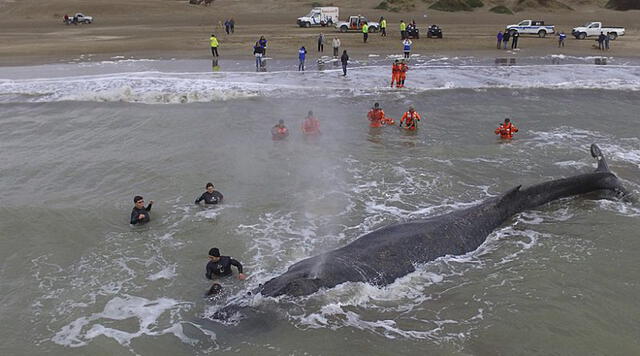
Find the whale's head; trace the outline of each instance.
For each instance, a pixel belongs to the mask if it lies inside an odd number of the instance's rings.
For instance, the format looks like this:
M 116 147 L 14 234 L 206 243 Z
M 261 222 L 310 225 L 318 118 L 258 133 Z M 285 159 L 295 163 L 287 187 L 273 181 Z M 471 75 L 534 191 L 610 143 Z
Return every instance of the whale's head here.
M 303 265 L 299 264 L 294 265 L 285 273 L 266 282 L 261 288 L 260 293 L 265 296 L 276 297 L 281 295 L 298 296 L 302 296 L 312 294 L 319 290 L 322 287 L 323 283 L 322 279 L 312 273 L 313 269 L 307 267 L 307 262 Z

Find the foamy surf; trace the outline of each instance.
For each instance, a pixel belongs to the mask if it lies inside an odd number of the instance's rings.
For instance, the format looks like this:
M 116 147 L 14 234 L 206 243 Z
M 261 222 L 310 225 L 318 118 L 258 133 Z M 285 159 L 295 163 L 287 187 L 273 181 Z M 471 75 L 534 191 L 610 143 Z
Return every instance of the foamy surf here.
M 10 80 L 6 79 L 0 81 L 0 96 L 4 102 L 52 102 L 65 101 L 124 102 L 154 104 L 172 104 L 221 101 L 257 97 L 293 98 L 320 95 L 330 97 L 385 95 L 399 95 L 399 91 L 388 89 L 389 73 L 388 67 L 375 65 L 355 67 L 350 70 L 349 80 L 341 80 L 338 69 L 302 73 L 286 71 L 260 73 L 242 72 L 193 73 L 141 72 L 73 77 Z M 511 89 L 531 89 L 536 88 L 563 89 L 640 90 L 640 66 L 595 66 L 582 64 L 562 65 L 528 65 L 508 67 L 481 66 L 441 65 L 425 63 L 412 65 L 408 78 L 407 89 L 414 93 L 433 90 L 506 88 Z

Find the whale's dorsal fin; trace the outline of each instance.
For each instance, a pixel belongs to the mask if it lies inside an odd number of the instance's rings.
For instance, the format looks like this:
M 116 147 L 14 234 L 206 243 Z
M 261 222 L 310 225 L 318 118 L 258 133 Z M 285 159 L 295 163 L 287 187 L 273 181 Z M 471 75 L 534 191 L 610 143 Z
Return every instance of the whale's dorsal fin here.
M 610 172 L 610 170 L 607 162 L 602 152 L 598 146 L 595 143 L 591 145 L 591 153 L 592 157 L 596 158 L 598 165 L 596 172 Z
M 500 197 L 499 203 L 501 203 L 513 200 L 517 194 L 522 186 L 523 185 L 519 185 L 511 189 L 505 193 Z

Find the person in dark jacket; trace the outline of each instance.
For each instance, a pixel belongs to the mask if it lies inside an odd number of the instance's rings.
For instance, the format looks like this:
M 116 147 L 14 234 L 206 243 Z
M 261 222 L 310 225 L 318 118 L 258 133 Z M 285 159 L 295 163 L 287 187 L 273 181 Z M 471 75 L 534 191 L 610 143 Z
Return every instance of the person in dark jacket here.
M 346 76 L 347 74 L 347 67 L 349 59 L 349 57 L 346 50 L 344 50 L 342 56 L 341 55 L 341 60 L 343 72 L 343 76 Z
M 262 65 L 262 60 L 264 53 L 264 49 L 260 44 L 258 40 L 254 45 L 253 49 L 253 53 L 256 59 L 256 70 L 260 69 Z
M 501 47 L 503 39 L 503 32 L 501 31 L 499 31 L 497 35 L 497 49 L 501 49 Z
M 504 34 L 503 35 L 503 48 L 506 49 L 511 35 L 509 30 L 505 30 Z
M 212 204 L 216 204 L 221 203 L 223 199 L 223 195 L 218 191 L 214 189 L 214 184 L 210 182 L 206 184 L 206 191 L 200 197 L 195 200 L 195 204 L 199 204 L 203 199 L 206 205 Z
M 268 42 L 265 38 L 264 36 L 261 36 L 258 42 L 263 49 L 263 55 L 266 55 L 267 43 Z
M 221 256 L 220 252 L 218 248 L 211 248 L 209 251 L 209 255 L 208 257 L 209 261 L 206 266 L 206 278 L 211 280 L 217 277 L 224 277 L 232 275 L 232 271 L 231 266 L 235 266 L 238 270 L 239 273 L 237 277 L 238 279 L 242 280 L 246 279 L 246 275 L 243 272 L 243 268 L 241 263 L 231 257 L 227 256 Z
M 518 44 L 519 34 L 517 31 L 513 33 L 511 37 L 512 37 L 512 41 L 511 48 L 513 49 L 518 48 Z
M 144 207 L 144 201 L 142 196 L 134 196 L 134 207 L 131 214 L 130 224 L 135 225 L 141 225 L 145 224 L 150 221 L 150 213 L 149 213 L 154 202 L 152 199 L 147 206 L 148 207 Z

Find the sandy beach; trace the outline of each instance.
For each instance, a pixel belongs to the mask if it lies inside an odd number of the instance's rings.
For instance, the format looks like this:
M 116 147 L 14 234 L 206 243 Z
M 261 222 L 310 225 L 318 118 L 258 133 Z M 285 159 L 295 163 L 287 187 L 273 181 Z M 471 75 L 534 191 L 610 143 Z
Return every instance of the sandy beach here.
M 375 21 L 384 15 L 388 20 L 388 38 L 372 33 L 365 45 L 360 33 L 340 33 L 333 28 L 300 28 L 295 24 L 296 18 L 307 13 L 311 7 L 310 3 L 278 0 L 261 1 L 259 6 L 253 2 L 226 0 L 217 0 L 210 7 L 189 5 L 187 1 L 163 0 L 150 1 L 132 0 L 114 0 L 104 4 L 77 0 L 23 1 L 5 1 L 0 2 L 3 20 L 0 24 L 0 65 L 20 65 L 64 62 L 79 58 L 101 60 L 115 57 L 165 59 L 173 58 L 202 59 L 210 58 L 208 39 L 211 32 L 219 36 L 221 58 L 251 59 L 253 43 L 263 34 L 268 40 L 268 57 L 296 59 L 298 48 L 303 45 L 308 49 L 310 58 L 317 58 L 316 40 L 320 31 L 326 34 L 328 42 L 335 36 L 341 39 L 343 49 L 347 49 L 352 57 L 357 58 L 373 54 L 383 55 L 401 53 L 402 48 L 399 34 L 399 21 L 415 19 L 424 36 L 414 42 L 413 52 L 423 55 L 474 56 L 492 57 L 506 54 L 495 49 L 495 34 L 505 26 L 526 19 L 541 19 L 556 26 L 557 30 L 569 34 L 566 47 L 559 50 L 555 35 L 543 39 L 532 36 L 521 36 L 519 51 L 511 56 L 534 56 L 552 54 L 585 56 L 602 54 L 593 48 L 594 40 L 577 40 L 570 36 L 571 28 L 592 20 L 599 20 L 607 24 L 626 27 L 627 34 L 612 43 L 608 56 L 635 57 L 640 56 L 640 11 L 613 11 L 591 6 L 577 6 L 575 11 L 564 10 L 551 12 L 520 12 L 514 15 L 501 15 L 488 12 L 488 6 L 474 11 L 453 13 L 430 10 L 428 4 L 417 2 L 414 11 L 395 13 L 373 9 L 377 1 L 334 1 L 334 5 L 339 6 L 341 20 L 352 14 L 362 14 Z M 94 17 L 95 23 L 87 25 L 63 25 L 62 20 L 64 14 L 73 15 L 77 11 Z M 444 39 L 427 39 L 424 33 L 427 26 L 435 23 L 443 28 Z M 235 34 L 226 35 L 221 25 L 230 16 L 236 20 Z M 330 44 L 325 46 L 325 55 L 331 55 Z

